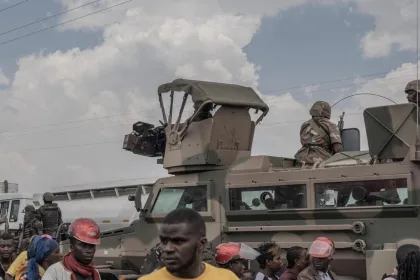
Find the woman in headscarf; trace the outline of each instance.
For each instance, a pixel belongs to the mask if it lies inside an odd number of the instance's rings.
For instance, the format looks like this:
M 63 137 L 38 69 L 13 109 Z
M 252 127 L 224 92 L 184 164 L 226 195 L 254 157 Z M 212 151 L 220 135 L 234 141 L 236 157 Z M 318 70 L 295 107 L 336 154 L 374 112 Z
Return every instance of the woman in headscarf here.
M 28 261 L 27 251 L 25 250 L 26 251 L 22 251 L 10 266 L 6 274 L 6 280 L 10 280 L 14 279 L 18 269 Z M 29 243 L 28 248 L 31 246 L 33 239 L 38 235 L 34 235 L 29 239 Z M 45 234 L 41 236 L 43 237 L 52 238 L 50 235 L 46 234 Z
M 15 280 L 37 280 L 41 279 L 47 268 L 53 264 L 59 261 L 60 255 L 59 247 L 58 243 L 54 240 L 50 238 L 43 236 L 36 236 L 32 241 L 31 245 L 28 249 L 27 255 L 29 260 L 24 264 L 20 266 L 16 274 Z

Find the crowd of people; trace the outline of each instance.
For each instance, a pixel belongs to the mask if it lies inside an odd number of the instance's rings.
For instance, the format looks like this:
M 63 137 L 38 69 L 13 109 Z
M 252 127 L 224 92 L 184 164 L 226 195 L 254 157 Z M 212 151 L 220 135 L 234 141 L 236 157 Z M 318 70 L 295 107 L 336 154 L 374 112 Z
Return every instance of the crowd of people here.
M 326 237 L 317 237 L 312 243 L 308 249 L 296 246 L 289 248 L 286 253 L 286 266 L 283 262 L 283 250 L 274 242 L 264 242 L 255 250 L 242 243 L 222 243 L 216 247 L 216 257 L 217 267 L 206 263 L 202 262 L 202 256 L 207 243 L 205 222 L 198 212 L 187 208 L 181 208 L 173 211 L 166 216 L 162 223 L 159 236 L 161 241 L 160 252 L 160 259 L 162 266 L 150 274 L 140 277 L 139 280 L 166 280 L 189 279 L 205 280 L 209 279 L 248 280 L 339 280 L 340 276 L 335 274 L 330 268 L 335 252 L 335 246 L 334 241 Z M 390 269 L 391 273 L 385 271 L 381 280 L 420 280 L 420 248 L 413 244 L 407 244 L 399 247 L 396 253 L 397 267 Z M 254 273 L 247 269 L 247 262 L 255 259 L 259 265 L 259 271 Z
M 41 279 L 54 280 L 73 280 L 82 279 L 99 280 L 100 276 L 93 262 L 93 258 L 96 250 L 96 246 L 100 241 L 100 230 L 98 226 L 92 219 L 84 218 L 78 218 L 69 226 L 70 251 L 63 256 L 60 251 L 59 244 L 50 234 L 34 235 L 29 239 L 27 250 L 22 251 L 17 257 L 14 249 L 13 240 L 13 236 L 6 232 L 0 234 L 0 280 L 37 280 Z
M 94 279 L 100 279 L 93 263 L 93 259 L 96 244 L 99 244 L 100 233 L 98 225 L 92 219 L 82 218 L 74 221 L 69 227 L 70 247 L 71 251 L 62 257 L 60 250 L 59 245 L 55 239 L 49 234 L 37 234 L 30 237 L 26 249 L 22 251 L 17 255 L 13 235 L 6 231 L 0 235 L 0 280 L 10 280 L 14 279 L 19 280 L 58 279 L 88 279 L 96 270 L 97 277 Z M 57 275 L 58 271 L 62 274 Z
M 284 252 L 281 247 L 274 242 L 263 242 L 256 250 L 243 243 L 228 242 L 220 244 L 216 248 L 215 258 L 217 265 L 212 265 L 203 261 L 203 254 L 207 246 L 206 229 L 205 221 L 199 213 L 189 208 L 180 208 L 171 212 L 165 217 L 159 230 L 160 246 L 159 258 L 162 265 L 150 274 L 140 276 L 138 280 L 167 280 L 188 279 L 205 280 L 209 279 L 224 280 L 334 280 L 341 279 L 329 268 L 335 254 L 335 243 L 327 237 L 317 237 L 307 249 L 296 246 L 289 248 L 286 253 L 284 262 Z M 17 257 L 14 251 L 13 238 L 9 233 L 5 232 L 0 235 L 0 280 L 37 280 L 41 279 L 50 280 L 101 280 L 100 274 L 93 261 L 97 246 L 100 242 L 100 227 L 90 218 L 78 218 L 69 225 L 68 237 L 70 242 L 70 252 L 60 252 L 59 244 L 51 235 L 45 234 L 32 236 L 29 242 L 27 250 L 21 252 Z M 390 273 L 384 273 L 382 280 L 420 280 L 420 248 L 410 243 L 399 247 L 396 253 L 397 267 L 390 269 Z M 257 272 L 249 270 L 249 262 L 256 260 L 260 268 Z

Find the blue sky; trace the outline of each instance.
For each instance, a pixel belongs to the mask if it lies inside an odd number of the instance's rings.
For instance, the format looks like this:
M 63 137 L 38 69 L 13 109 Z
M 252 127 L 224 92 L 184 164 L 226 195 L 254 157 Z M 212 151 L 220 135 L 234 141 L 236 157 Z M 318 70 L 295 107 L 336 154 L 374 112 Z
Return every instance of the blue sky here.
M 261 28 L 245 50 L 250 60 L 261 66 L 260 77 L 260 90 L 264 92 L 279 89 L 287 88 L 305 84 L 313 84 L 325 81 L 331 81 L 364 75 L 386 72 L 399 66 L 404 62 L 416 62 L 415 52 L 407 51 L 392 51 L 389 56 L 369 59 L 363 58 L 363 51 L 360 47 L 360 41 L 363 35 L 375 26 L 373 17 L 352 12 L 345 6 L 315 6 L 307 4 L 280 14 L 273 19 L 264 19 Z M 351 80 L 341 84 L 337 83 L 326 84 L 321 88 L 328 88 L 349 85 Z M 321 96 L 327 98 L 328 93 L 320 92 Z M 290 90 L 294 92 L 301 92 L 303 88 Z M 278 94 L 285 91 L 276 92 L 270 94 Z
M 5 156 L 0 159 L 0 168 L 26 188 L 33 184 L 39 190 L 56 186 L 98 181 L 128 179 L 145 176 L 161 176 L 166 173 L 151 160 L 133 156 L 121 151 L 122 136 L 130 132 L 132 123 L 139 118 L 147 118 L 150 122 L 157 123 L 156 115 L 145 114 L 144 109 L 158 109 L 154 92 L 159 84 L 180 76 L 190 78 L 216 80 L 253 86 L 258 83 L 258 88 L 269 101 L 272 94 L 276 96 L 274 104 L 267 101 L 272 109 L 265 123 L 274 124 L 276 129 L 262 127 L 256 135 L 255 153 L 271 154 L 292 157 L 300 145 L 298 132 L 301 122 L 308 117 L 307 109 L 317 98 L 333 102 L 347 94 L 358 92 L 377 92 L 399 101 L 404 100 L 403 88 L 414 72 L 405 72 L 400 78 L 392 80 L 385 74 L 366 77 L 361 85 L 355 84 L 355 80 L 323 84 L 311 89 L 297 86 L 376 73 L 386 73 L 416 62 L 414 27 L 412 9 L 413 1 L 369 0 L 320 0 L 315 3 L 304 0 L 271 2 L 263 1 L 257 6 L 250 0 L 237 1 L 231 0 L 207 2 L 183 0 L 176 3 L 164 0 L 150 2 L 138 0 L 70 24 L 2 45 L 6 41 L 117 3 L 110 0 L 104 0 L 97 4 L 0 36 L 0 68 L 10 82 L 5 84 L 0 71 L 1 131 L 21 130 L 10 135 L 0 134 L 0 146 Z M 31 0 L 26 3 L 0 13 L 0 33 L 91 1 L 50 0 L 40 1 Z M 361 98 L 342 102 L 336 111 L 347 110 L 350 114 L 347 124 L 364 128 L 359 109 L 378 104 L 378 99 Z M 0 10 L 18 2 L 18 0 L 0 0 Z M 116 143 L 104 144 L 93 144 L 110 139 Z M 127 113 L 133 116 L 108 117 Z M 61 124 L 45 128 L 39 126 Z M 314 93 L 304 95 L 305 90 Z
M 21 57 L 42 51 L 47 52 L 53 52 L 59 50 L 64 51 L 74 47 L 78 47 L 82 49 L 94 46 L 102 41 L 102 32 L 97 31 L 87 32 L 68 31 L 62 32 L 52 29 L 12 42 L 2 45 L 1 43 L 14 39 L 59 23 L 60 17 L 55 17 L 48 20 L 37 23 L 6 34 L 0 35 L 0 66 L 8 77 L 12 77 L 17 68 L 17 60 Z M 0 13 L 0 34 L 16 28 L 59 13 L 64 10 L 60 4 L 55 1 L 37 1 L 31 0 L 25 3 Z M 21 1 L 10 1 L 5 3 L 0 0 L 0 10 L 1 10 Z M 72 17 L 77 17 L 83 14 L 76 10 L 70 13 Z

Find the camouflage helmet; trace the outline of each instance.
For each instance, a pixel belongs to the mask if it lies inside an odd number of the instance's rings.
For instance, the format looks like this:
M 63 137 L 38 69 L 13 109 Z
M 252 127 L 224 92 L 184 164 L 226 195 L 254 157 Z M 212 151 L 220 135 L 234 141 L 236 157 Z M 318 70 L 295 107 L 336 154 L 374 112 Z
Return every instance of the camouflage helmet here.
M 411 81 L 406 85 L 405 89 L 405 93 L 409 94 L 409 91 L 412 91 L 417 92 L 417 80 L 412 80 L 414 81 Z M 420 79 L 419 81 L 419 89 L 420 87 Z
M 34 211 L 35 211 L 35 207 L 32 205 L 26 205 L 24 209 L 25 212 Z
M 329 119 L 331 116 L 331 107 L 328 102 L 324 101 L 316 101 L 312 106 L 309 112 L 311 116 L 316 117 L 325 117 Z
M 48 192 L 46 192 L 45 194 L 44 192 L 43 199 L 44 201 L 48 202 L 52 202 L 54 199 L 54 195 L 52 193 Z

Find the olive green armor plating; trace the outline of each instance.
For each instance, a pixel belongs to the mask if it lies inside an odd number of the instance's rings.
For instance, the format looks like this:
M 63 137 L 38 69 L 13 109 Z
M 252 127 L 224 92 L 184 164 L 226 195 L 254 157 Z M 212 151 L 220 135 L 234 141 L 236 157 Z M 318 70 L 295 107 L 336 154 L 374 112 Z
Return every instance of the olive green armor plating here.
M 395 254 L 397 247 L 407 243 L 420 243 L 418 235 L 420 190 L 420 145 L 416 144 L 416 104 L 411 103 L 367 108 L 364 113 L 368 150 L 362 151 L 353 148 L 356 141 L 360 145 L 360 132 L 357 128 L 340 129 L 344 151 L 336 154 L 318 164 L 311 166 L 302 166 L 291 156 L 297 151 L 289 151 L 289 157 L 280 157 L 261 155 L 251 156 L 254 135 L 269 110 L 268 106 L 252 88 L 237 85 L 178 79 L 170 83 L 159 86 L 158 95 L 162 110 L 162 126 L 155 127 L 142 121 L 133 124 L 133 132 L 125 136 L 123 148 L 136 154 L 151 157 L 158 157 L 158 162 L 170 173 L 168 177 L 158 179 L 152 187 L 139 186 L 134 200 L 139 216 L 129 227 L 103 232 L 101 243 L 96 252 L 95 263 L 104 266 L 102 273 L 110 273 L 117 276 L 150 272 L 159 267 L 158 232 L 159 225 L 166 214 L 179 207 L 190 207 L 200 212 L 206 222 L 209 245 L 206 253 L 206 261 L 212 262 L 214 247 L 223 242 L 242 242 L 254 248 L 262 242 L 273 240 L 286 250 L 293 246 L 307 247 L 318 236 L 326 236 L 335 241 L 336 251 L 332 265 L 332 270 L 347 279 L 379 279 L 396 265 Z M 194 112 L 183 123 L 178 115 L 185 116 L 186 102 L 190 97 L 193 103 Z M 176 95 L 182 100 L 180 112 L 174 112 L 173 105 Z M 163 106 L 163 95 L 168 92 L 170 101 L 169 109 Z M 256 118 L 251 118 L 250 110 L 259 112 Z M 149 195 L 146 201 L 141 201 L 141 193 Z M 250 262 L 251 269 L 258 269 L 255 263 Z M 298 148 L 299 134 L 294 137 Z

